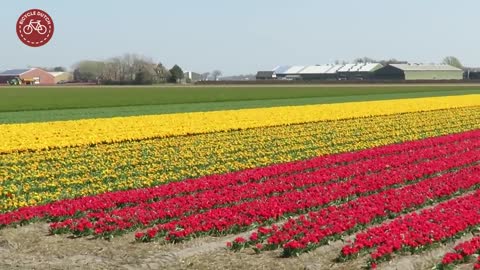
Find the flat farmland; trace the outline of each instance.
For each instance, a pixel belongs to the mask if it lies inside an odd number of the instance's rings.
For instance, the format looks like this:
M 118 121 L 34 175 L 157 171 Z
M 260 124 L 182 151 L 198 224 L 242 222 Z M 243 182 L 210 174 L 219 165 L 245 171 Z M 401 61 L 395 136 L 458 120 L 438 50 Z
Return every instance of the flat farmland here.
M 480 86 L 409 86 L 289 87 L 110 87 L 0 88 L 0 268 L 39 269 L 431 269 L 472 269 L 479 266 L 480 186 Z
M 150 115 L 158 114 L 239 109 L 333 103 L 360 101 L 383 100 L 403 98 L 446 96 L 480 93 L 480 86 L 472 85 L 450 86 L 421 86 L 417 85 L 409 86 L 369 86 L 360 85 L 356 86 L 220 86 L 210 87 L 206 86 L 182 87 L 98 87 L 94 86 L 72 87 L 0 87 L 0 123 L 12 123 L 46 121 L 69 120 L 123 116 Z

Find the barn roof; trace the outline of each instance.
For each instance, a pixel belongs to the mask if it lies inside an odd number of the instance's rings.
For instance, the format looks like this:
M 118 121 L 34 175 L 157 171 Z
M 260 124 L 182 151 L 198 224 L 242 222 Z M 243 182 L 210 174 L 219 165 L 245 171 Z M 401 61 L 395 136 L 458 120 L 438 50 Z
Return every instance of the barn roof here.
M 277 67 L 273 69 L 273 73 L 274 72 L 278 74 L 282 74 L 286 72 L 291 66 L 277 66 Z
M 357 64 L 353 64 L 331 65 L 324 65 L 308 66 L 303 69 L 298 73 L 303 74 L 333 74 L 339 72 L 345 72 L 349 73 L 354 72 L 372 72 L 383 66 L 378 63 L 359 63 Z
M 53 75 L 55 77 L 59 76 L 65 73 L 66 72 L 49 72 L 49 74 Z
M 297 74 L 305 68 L 305 66 L 291 66 L 288 70 L 283 73 L 285 74 Z M 277 71 L 276 73 L 278 73 Z
M 315 66 L 308 66 L 299 72 L 301 74 L 325 74 L 328 70 L 332 68 L 332 66 L 330 65 L 317 65 Z
M 404 71 L 462 71 L 461 69 L 448 65 L 441 64 L 437 65 L 417 64 L 392 64 L 390 65 L 394 67 Z
M 360 67 L 359 71 L 362 72 L 372 72 L 382 67 L 383 67 L 383 65 L 378 63 L 368 63 L 366 64 L 365 64 L 361 67 Z
M 334 74 L 338 72 L 344 65 L 338 64 L 333 66 L 328 70 L 325 72 L 328 74 Z
M 11 70 L 7 70 L 3 72 L 0 73 L 0 76 L 18 76 L 31 70 L 32 69 L 13 69 Z
M 355 64 L 346 64 L 337 71 L 339 72 L 347 72 L 354 68 L 357 65 Z
M 335 74 L 339 72 L 372 72 L 384 66 L 379 63 L 359 63 L 357 64 L 338 64 L 334 65 L 330 64 L 324 65 L 297 66 L 278 66 L 272 70 L 277 74 L 289 75 L 298 74 Z

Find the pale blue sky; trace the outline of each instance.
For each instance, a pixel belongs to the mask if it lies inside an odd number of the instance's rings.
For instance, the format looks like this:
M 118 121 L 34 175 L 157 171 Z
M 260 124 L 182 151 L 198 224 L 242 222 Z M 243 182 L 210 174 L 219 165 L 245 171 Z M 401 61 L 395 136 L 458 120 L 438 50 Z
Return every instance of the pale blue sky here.
M 394 58 L 416 62 L 440 62 L 446 55 L 456 55 L 466 66 L 480 66 L 480 37 L 478 33 L 480 0 L 405 0 L 401 1 L 379 0 L 345 0 L 341 1 L 305 0 L 288 1 L 282 0 L 244 0 L 240 1 L 202 0 L 165 1 L 161 0 L 78 0 L 25 0 L 19 1 L 3 0 L 0 19 L 0 70 L 28 66 L 70 66 L 82 59 L 105 59 L 128 52 L 142 54 L 162 62 L 168 67 L 178 63 L 183 69 L 203 72 L 219 68 L 227 75 L 254 72 L 261 69 L 269 69 L 282 64 L 321 64 L 367 56 L 375 58 Z M 49 44 L 40 48 L 28 48 L 16 38 L 15 24 L 20 14 L 31 8 L 45 9 L 53 18 L 55 23 L 55 35 Z

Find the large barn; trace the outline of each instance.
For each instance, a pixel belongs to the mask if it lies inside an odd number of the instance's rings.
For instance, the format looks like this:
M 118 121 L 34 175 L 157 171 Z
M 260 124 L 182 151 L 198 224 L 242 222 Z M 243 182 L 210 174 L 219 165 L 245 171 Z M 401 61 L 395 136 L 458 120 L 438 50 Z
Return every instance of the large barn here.
M 358 63 L 356 64 L 347 64 L 325 65 L 303 66 L 282 66 L 278 67 L 273 70 L 278 79 L 303 80 L 365 80 L 372 79 L 375 71 L 383 67 L 383 65 L 376 63 Z
M 50 85 L 55 84 L 55 77 L 48 72 L 41 69 L 35 68 L 28 69 L 14 69 L 5 71 L 0 73 L 0 84 L 6 84 L 11 80 L 15 78 L 19 78 L 23 80 L 26 84 L 43 85 Z
M 381 80 L 463 80 L 463 70 L 449 65 L 437 65 L 415 64 L 390 64 L 380 69 L 375 72 L 375 78 Z

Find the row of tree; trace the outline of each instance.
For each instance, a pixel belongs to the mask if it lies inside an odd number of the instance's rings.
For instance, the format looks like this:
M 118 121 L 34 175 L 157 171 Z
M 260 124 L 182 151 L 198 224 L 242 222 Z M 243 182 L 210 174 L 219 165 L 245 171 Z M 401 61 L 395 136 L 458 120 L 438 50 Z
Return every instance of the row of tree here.
M 114 57 L 105 61 L 82 61 L 74 66 L 74 80 L 81 82 L 94 82 L 104 84 L 137 84 L 141 85 L 163 83 L 178 83 L 184 81 L 184 72 L 180 66 L 174 65 L 171 69 L 167 69 L 162 63 L 156 63 L 151 59 L 135 54 L 126 54 L 119 57 Z M 222 72 L 216 70 L 211 73 L 205 73 L 201 75 L 203 81 L 213 77 L 216 81 Z
M 177 64 L 169 70 L 160 63 L 155 63 L 151 60 L 142 56 L 131 54 L 126 54 L 119 57 L 114 57 L 106 61 L 82 61 L 75 65 L 74 70 L 74 80 L 82 82 L 94 82 L 106 84 L 147 84 L 171 82 L 180 82 L 184 77 L 183 71 Z
M 202 81 L 206 81 L 211 80 L 216 81 L 222 76 L 222 72 L 219 70 L 215 70 L 210 73 L 211 72 L 202 73 L 200 76 L 200 77 Z

